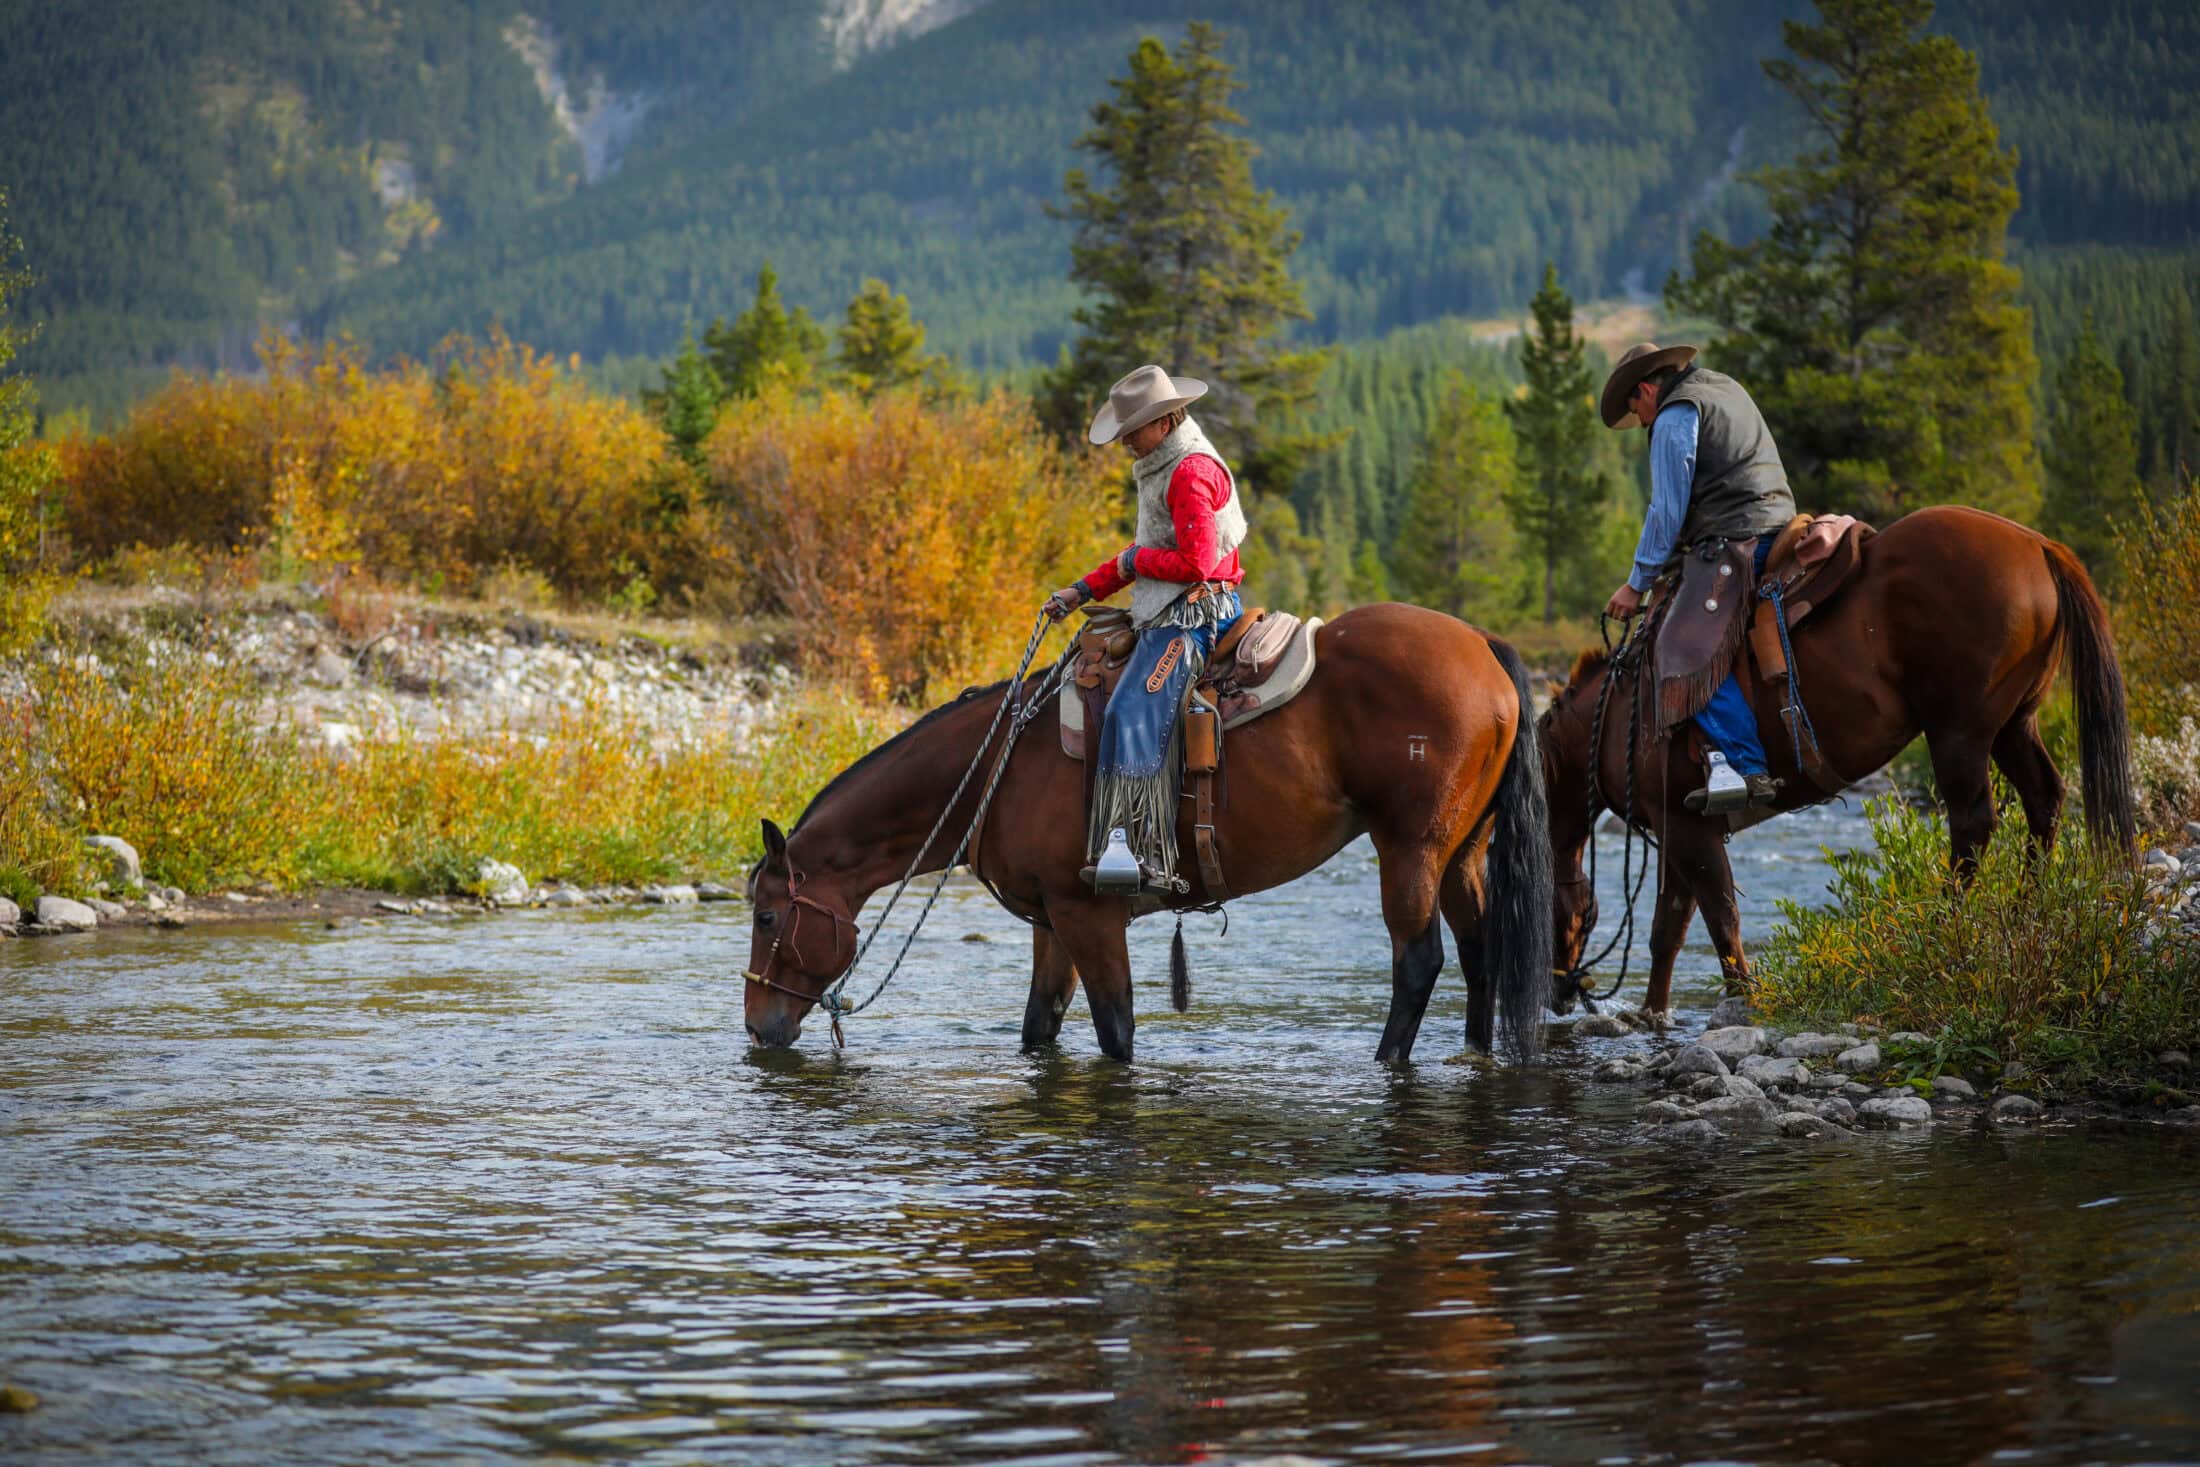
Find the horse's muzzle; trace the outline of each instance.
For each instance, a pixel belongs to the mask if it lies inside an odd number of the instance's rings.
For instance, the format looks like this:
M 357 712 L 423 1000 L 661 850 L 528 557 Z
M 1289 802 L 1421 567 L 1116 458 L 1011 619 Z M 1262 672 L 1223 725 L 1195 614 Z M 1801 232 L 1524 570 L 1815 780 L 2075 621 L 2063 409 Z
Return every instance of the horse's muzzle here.
M 770 1015 L 759 1022 L 750 1022 L 745 1026 L 753 1044 L 771 1048 L 789 1048 L 799 1039 L 802 1022 L 798 1019 Z

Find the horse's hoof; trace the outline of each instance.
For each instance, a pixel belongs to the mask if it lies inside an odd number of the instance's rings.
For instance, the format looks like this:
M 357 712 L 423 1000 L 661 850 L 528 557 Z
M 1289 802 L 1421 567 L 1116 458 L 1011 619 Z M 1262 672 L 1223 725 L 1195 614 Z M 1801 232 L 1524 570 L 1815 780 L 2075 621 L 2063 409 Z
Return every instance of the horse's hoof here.
M 1645 1007 L 1627 1011 L 1626 1018 L 1637 1026 L 1661 1031 L 1672 1024 L 1672 1013 L 1670 1009 L 1649 1010 Z
M 1494 1056 L 1477 1050 L 1467 1049 L 1445 1059 L 1442 1063 L 1484 1070 L 1498 1068 L 1499 1062 Z

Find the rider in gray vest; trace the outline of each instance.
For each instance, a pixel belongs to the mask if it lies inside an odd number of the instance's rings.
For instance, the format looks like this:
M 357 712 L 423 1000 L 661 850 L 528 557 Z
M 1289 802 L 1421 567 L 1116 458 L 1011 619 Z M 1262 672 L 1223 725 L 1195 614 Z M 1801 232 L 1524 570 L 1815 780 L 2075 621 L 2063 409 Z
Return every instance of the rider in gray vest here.
M 1629 578 L 1611 597 L 1605 612 L 1621 620 L 1635 616 L 1651 583 L 1689 548 L 1704 542 L 1757 539 L 1756 570 L 1761 575 L 1773 538 L 1795 515 L 1795 504 L 1777 448 L 1763 416 L 1745 389 L 1734 379 L 1694 364 L 1697 347 L 1642 344 L 1629 348 L 1609 377 L 1601 395 L 1601 416 L 1610 429 L 1637 423 L 1651 433 L 1651 503 Z M 1753 713 L 1736 677 L 1730 673 L 1694 720 L 1713 747 L 1706 789 L 1687 796 L 1691 809 L 1719 811 L 1769 804 L 1777 796 Z

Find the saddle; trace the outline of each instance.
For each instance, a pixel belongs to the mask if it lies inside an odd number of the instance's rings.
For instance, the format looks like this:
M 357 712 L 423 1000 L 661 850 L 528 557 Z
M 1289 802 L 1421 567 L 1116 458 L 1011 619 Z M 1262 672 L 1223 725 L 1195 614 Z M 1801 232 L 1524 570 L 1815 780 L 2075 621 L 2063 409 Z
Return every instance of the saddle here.
M 1758 585 L 1748 641 L 1756 673 L 1774 692 L 1800 769 L 1828 796 L 1839 793 L 1850 782 L 1829 764 L 1818 747 L 1787 654 L 1791 632 L 1843 590 L 1861 566 L 1863 545 L 1877 533 L 1871 526 L 1849 515 L 1798 515 L 1779 533 L 1768 556 L 1765 571 Z
M 1195 802 L 1194 843 L 1209 900 L 1229 900 L 1214 827 L 1215 781 L 1221 770 L 1222 734 L 1283 706 L 1304 689 L 1315 671 L 1315 634 L 1323 620 L 1251 607 L 1219 638 L 1200 676 L 1187 691 L 1183 717 L 1183 796 Z M 1090 809 L 1095 777 L 1094 763 L 1087 758 L 1088 730 L 1097 731 L 1138 640 L 1127 609 L 1088 605 L 1077 639 L 1077 654 L 1059 695 L 1060 743 L 1066 756 L 1085 763 L 1085 797 Z

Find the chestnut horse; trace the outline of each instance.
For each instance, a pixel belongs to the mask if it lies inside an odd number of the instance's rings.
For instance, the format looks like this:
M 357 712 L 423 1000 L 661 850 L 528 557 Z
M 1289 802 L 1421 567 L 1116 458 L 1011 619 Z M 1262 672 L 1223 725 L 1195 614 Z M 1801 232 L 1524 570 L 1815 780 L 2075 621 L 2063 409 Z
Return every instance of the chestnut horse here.
M 1393 999 L 1377 1058 L 1408 1059 L 1444 954 L 1438 916 L 1451 928 L 1468 983 L 1468 1040 L 1489 1050 L 1499 1008 L 1515 1054 L 1535 1050 L 1551 972 L 1549 832 L 1526 672 L 1513 648 L 1445 615 L 1408 605 L 1358 607 L 1317 629 L 1317 671 L 1294 700 L 1227 735 L 1218 831 L 1225 874 L 1238 895 L 1273 887 L 1315 869 L 1361 833 L 1371 835 L 1379 858 L 1382 913 L 1391 938 Z M 1007 683 L 965 692 L 842 771 L 811 803 L 789 834 L 764 821 L 765 858 L 749 879 L 754 922 L 744 1021 L 756 1043 L 789 1046 L 820 995 L 855 960 L 856 916 L 868 898 L 904 874 L 963 776 L 982 756 L 990 772 L 1004 734 L 986 737 Z M 1026 1048 L 1052 1043 L 1080 978 L 1103 1052 L 1129 1061 L 1134 1027 L 1126 930 L 1133 904 L 1125 894 L 1095 894 L 1079 876 L 1086 859 L 1083 768 L 1062 753 L 1052 699 L 1011 750 L 971 863 L 1006 907 L 1035 925 L 1034 975 L 1022 1032 Z M 946 815 L 943 838 L 922 869 L 942 870 L 977 812 L 984 779 L 973 779 Z M 1162 902 L 1183 909 L 1209 902 L 1194 862 L 1186 862 L 1191 892 Z M 1194 850 L 1188 800 L 1178 849 Z
M 1998 819 L 1990 793 L 1989 758 L 2017 792 L 2033 842 L 2052 845 L 2064 787 L 2038 731 L 2037 712 L 2064 660 L 2071 667 L 2079 729 L 2085 818 L 2093 839 L 2129 853 L 2135 842 L 2122 679 L 2102 603 L 2081 564 L 2068 548 L 2000 515 L 1945 505 L 1909 514 L 1866 542 L 1854 581 L 1792 635 L 1798 683 L 1824 755 L 1835 769 L 1859 776 L 1879 769 L 1922 732 L 1948 820 L 1955 874 L 1966 880 Z M 1595 894 L 1580 861 L 1597 814 L 1626 802 L 1629 720 L 1636 715 L 1639 671 L 1630 655 L 1616 672 L 1606 654 L 1585 652 L 1541 719 L 1556 877 L 1555 924 L 1560 1012 L 1588 991 L 1581 956 L 1597 920 Z M 1668 1011 L 1673 965 L 1693 913 L 1700 907 L 1730 993 L 1748 978 L 1725 842 L 1727 818 L 1688 812 L 1682 796 L 1703 781 L 1700 769 L 1654 739 L 1646 722 L 1639 727 L 1631 821 L 1659 843 L 1659 864 L 1644 1015 L 1662 1022 Z M 1774 776 L 1785 780 L 1776 809 L 1783 812 L 1824 798 L 1799 768 L 1772 692 L 1743 671 Z M 1590 746 L 1598 699 L 1612 682 L 1591 802 Z

